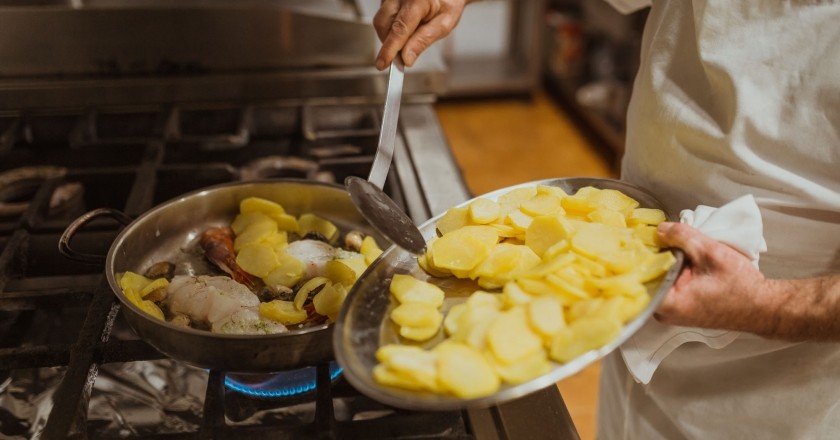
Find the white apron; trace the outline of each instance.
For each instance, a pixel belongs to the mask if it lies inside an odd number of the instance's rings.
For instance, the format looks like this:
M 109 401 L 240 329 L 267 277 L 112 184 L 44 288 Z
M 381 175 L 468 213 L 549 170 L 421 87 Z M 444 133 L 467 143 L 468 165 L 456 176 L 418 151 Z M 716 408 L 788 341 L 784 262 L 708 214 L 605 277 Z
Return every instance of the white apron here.
M 745 194 L 753 194 L 761 209 L 768 251 L 761 256 L 761 271 L 770 278 L 795 278 L 840 271 L 840 2 L 809 0 L 654 0 L 644 32 L 641 61 L 628 114 L 627 146 L 622 165 L 622 178 L 652 190 L 673 213 L 702 204 L 717 207 Z M 647 386 L 634 382 L 617 351 L 604 359 L 599 398 L 598 430 L 600 439 L 840 439 L 840 343 L 786 343 L 744 334 L 723 349 L 713 349 L 701 343 L 685 343 L 663 360 Z

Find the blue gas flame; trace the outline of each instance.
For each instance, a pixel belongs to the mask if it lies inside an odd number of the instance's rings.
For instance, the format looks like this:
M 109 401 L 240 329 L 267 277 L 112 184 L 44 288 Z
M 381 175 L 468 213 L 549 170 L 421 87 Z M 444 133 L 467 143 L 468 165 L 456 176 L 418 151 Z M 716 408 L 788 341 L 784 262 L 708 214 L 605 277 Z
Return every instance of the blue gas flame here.
M 316 367 L 306 367 L 301 369 L 277 373 L 270 379 L 258 384 L 247 384 L 239 382 L 229 376 L 225 376 L 225 383 L 226 387 L 243 394 L 266 398 L 274 398 L 289 397 L 310 392 L 316 388 Z M 342 369 L 336 362 L 331 362 L 329 366 L 330 378 L 332 382 L 342 373 Z

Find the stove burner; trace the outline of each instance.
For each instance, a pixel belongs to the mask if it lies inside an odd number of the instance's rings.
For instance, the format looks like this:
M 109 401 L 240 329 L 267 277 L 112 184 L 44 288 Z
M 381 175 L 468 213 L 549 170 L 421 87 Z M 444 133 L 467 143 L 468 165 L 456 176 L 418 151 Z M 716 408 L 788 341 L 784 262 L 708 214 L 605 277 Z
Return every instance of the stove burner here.
M 63 177 L 67 174 L 67 169 L 63 167 L 45 166 L 33 166 L 13 169 L 0 173 L 0 217 L 19 216 L 25 212 L 38 189 L 46 180 Z M 48 215 L 55 215 L 63 213 L 82 202 L 83 186 L 78 183 L 66 183 L 57 187 L 51 196 Z
M 225 386 L 232 390 L 247 395 L 266 399 L 285 398 L 306 394 L 316 389 L 316 367 L 305 367 L 305 368 L 272 374 L 251 375 L 247 374 L 227 374 L 225 378 Z M 340 375 L 342 370 L 335 361 L 329 364 L 330 380 L 335 381 Z

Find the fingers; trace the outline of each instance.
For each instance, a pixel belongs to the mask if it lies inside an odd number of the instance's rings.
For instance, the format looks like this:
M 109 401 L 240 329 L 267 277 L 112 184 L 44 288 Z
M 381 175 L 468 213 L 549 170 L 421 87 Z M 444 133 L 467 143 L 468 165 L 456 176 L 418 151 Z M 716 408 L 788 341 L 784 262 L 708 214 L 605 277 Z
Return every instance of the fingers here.
M 669 222 L 664 222 L 659 225 L 657 229 L 657 234 L 659 238 L 666 246 L 675 247 L 682 249 L 690 260 L 696 263 L 702 261 L 704 257 L 716 242 L 702 233 L 698 230 L 686 224 Z
M 377 30 L 383 43 L 376 60 L 376 67 L 381 70 L 385 69 L 391 62 L 398 52 L 403 49 L 409 39 L 415 32 L 423 20 L 432 15 L 431 7 L 428 2 L 409 2 L 401 5 L 395 1 L 391 1 L 387 6 L 383 4 L 376 16 Z M 415 51 L 411 63 L 404 61 L 407 66 L 411 66 L 417 55 Z M 381 32 L 385 33 L 384 38 Z
M 442 14 L 435 17 L 428 22 L 421 25 L 408 40 L 403 48 L 401 56 L 406 66 L 412 66 L 419 55 L 429 47 L 433 43 L 447 36 L 458 22 L 454 20 L 452 15 Z
M 379 9 L 373 18 L 372 23 L 380 41 L 384 41 L 390 31 L 391 23 L 393 22 L 396 15 L 399 10 L 399 0 L 383 0 Z
M 382 4 L 374 19 L 374 26 L 380 39 L 383 43 L 376 60 L 376 67 L 380 70 L 384 70 L 391 62 L 396 54 L 402 52 L 403 63 L 409 67 L 413 65 L 420 54 L 435 42 L 447 36 L 454 28 L 460 19 L 467 1 L 463 0 L 383 0 Z

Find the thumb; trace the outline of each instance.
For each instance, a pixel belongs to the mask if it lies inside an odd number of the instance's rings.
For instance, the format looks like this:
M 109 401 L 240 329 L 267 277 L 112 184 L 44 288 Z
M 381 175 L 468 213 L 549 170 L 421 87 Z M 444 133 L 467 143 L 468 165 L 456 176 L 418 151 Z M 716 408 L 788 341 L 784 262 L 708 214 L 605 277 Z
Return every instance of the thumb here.
M 664 222 L 657 226 L 657 235 L 660 241 L 665 245 L 669 247 L 674 247 L 682 249 L 690 260 L 696 263 L 700 261 L 703 257 L 715 243 L 712 239 L 708 237 L 697 229 L 684 223 Z

